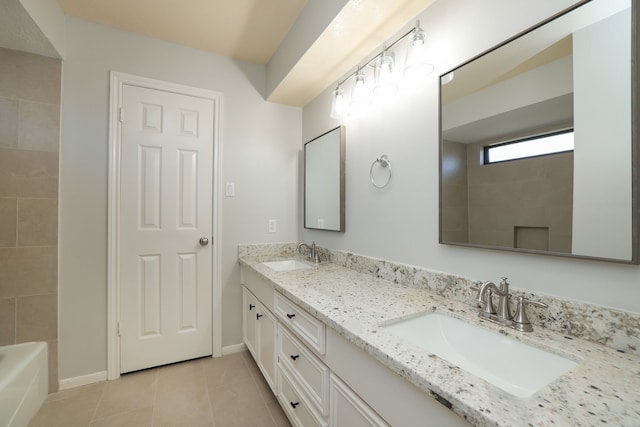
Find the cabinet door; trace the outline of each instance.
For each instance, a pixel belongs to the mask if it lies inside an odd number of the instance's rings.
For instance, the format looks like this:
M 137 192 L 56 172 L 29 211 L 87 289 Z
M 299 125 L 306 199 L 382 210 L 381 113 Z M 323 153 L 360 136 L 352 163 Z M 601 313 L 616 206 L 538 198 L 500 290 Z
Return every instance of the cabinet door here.
M 339 378 L 332 374 L 330 382 L 330 427 L 360 427 L 383 426 L 388 426 L 388 424 L 345 384 Z
M 257 306 L 257 301 L 253 294 L 243 286 L 243 341 L 255 359 L 257 360 L 258 358 L 256 342 L 257 335 L 256 334 L 256 324 L 257 326 L 256 316 L 258 311 Z
M 258 312 L 256 315 L 256 327 L 258 354 L 257 363 L 271 389 L 275 391 L 275 380 L 276 364 L 277 360 L 276 355 L 276 319 L 262 304 L 257 303 Z

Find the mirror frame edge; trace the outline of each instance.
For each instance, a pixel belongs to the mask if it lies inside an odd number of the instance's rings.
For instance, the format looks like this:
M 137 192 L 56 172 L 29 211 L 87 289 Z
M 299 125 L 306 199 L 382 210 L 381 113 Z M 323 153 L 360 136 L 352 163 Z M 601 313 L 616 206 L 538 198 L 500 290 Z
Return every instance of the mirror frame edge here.
M 638 138 L 640 127 L 638 116 L 640 112 L 639 78 L 640 44 L 638 39 L 640 35 L 640 7 L 636 0 L 631 0 L 631 105 L 631 134 L 632 192 L 631 196 L 632 220 L 631 230 L 632 236 L 631 258 L 627 260 L 579 255 L 566 253 L 475 244 L 444 241 L 443 236 L 442 220 L 443 166 L 442 89 L 441 79 L 446 75 L 483 56 L 543 26 L 561 16 L 578 8 L 593 0 L 581 0 L 573 5 L 553 15 L 476 55 L 443 73 L 439 76 L 438 97 L 439 163 L 439 181 L 438 185 L 439 199 L 438 243 L 442 245 L 495 250 L 503 252 L 508 252 L 552 256 L 575 259 L 633 265 L 640 265 L 640 238 L 639 233 L 640 211 L 639 195 L 640 187 L 640 150 Z
M 343 125 L 339 125 L 304 143 L 304 159 L 303 163 L 304 167 L 303 174 L 303 229 L 336 232 L 345 232 L 345 194 L 346 190 L 345 181 L 346 136 L 346 127 Z M 306 221 L 307 198 L 306 181 L 306 146 L 310 143 L 338 129 L 339 129 L 340 139 L 340 210 L 339 217 L 340 225 L 339 229 L 328 229 L 308 227 Z

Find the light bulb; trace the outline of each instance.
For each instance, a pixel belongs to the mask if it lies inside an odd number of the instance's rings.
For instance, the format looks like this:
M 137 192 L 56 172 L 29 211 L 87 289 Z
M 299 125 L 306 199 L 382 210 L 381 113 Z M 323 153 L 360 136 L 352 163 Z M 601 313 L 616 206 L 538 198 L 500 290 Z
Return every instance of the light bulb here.
M 395 66 L 393 54 L 388 53 L 385 49 L 377 61 L 375 71 L 375 81 L 374 94 L 377 96 L 385 96 L 390 95 L 398 91 L 399 87 L 395 80 L 394 70 Z
M 334 95 L 332 104 L 332 108 L 330 116 L 335 119 L 343 119 L 349 116 L 348 106 L 344 94 L 344 90 L 339 86 L 334 90 Z
M 428 51 L 426 45 L 426 35 L 420 26 L 418 21 L 414 30 L 410 36 L 409 40 L 409 44 L 406 57 L 404 74 L 408 77 L 423 76 L 430 74 L 434 70 L 434 66 L 428 62 Z
M 352 90 L 351 101 L 350 105 L 351 109 L 354 113 L 360 113 L 371 105 L 371 101 L 368 88 L 366 81 L 365 75 L 362 69 L 359 69 L 355 75 Z

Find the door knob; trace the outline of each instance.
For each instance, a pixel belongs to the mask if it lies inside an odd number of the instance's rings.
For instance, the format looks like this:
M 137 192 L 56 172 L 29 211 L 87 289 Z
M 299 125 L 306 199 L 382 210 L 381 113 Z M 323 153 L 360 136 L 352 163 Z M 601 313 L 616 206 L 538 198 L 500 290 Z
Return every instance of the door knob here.
M 199 243 L 201 246 L 205 246 L 208 245 L 209 241 L 210 240 L 206 237 L 202 237 L 199 239 Z

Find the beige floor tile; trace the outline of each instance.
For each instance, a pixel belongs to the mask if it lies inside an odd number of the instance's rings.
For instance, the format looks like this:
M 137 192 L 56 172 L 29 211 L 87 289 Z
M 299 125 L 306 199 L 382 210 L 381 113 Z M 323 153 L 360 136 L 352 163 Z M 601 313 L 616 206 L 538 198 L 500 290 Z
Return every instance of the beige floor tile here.
M 154 407 L 148 407 L 107 417 L 95 420 L 91 422 L 90 427 L 152 427 L 153 423 L 153 415 Z
M 102 382 L 51 394 L 29 427 L 81 427 L 174 427 L 290 427 L 288 420 L 262 377 L 255 377 L 255 364 L 248 354 L 241 353 L 215 359 L 205 358 L 124 375 L 119 380 Z
M 245 362 L 242 353 L 238 353 L 225 356 L 221 358 L 216 358 L 202 359 L 202 363 L 206 380 L 209 387 L 235 383 L 251 377 L 251 374 Z
M 29 427 L 87 427 L 91 421 L 101 395 L 101 391 L 92 391 L 84 394 L 80 394 L 76 395 L 71 398 L 63 398 L 51 401 L 47 400 L 42 406 L 37 414 L 30 422 Z
M 157 385 L 158 373 L 157 368 L 128 374 L 121 376 L 117 381 L 108 381 L 106 384 L 95 414 L 96 419 L 103 418 L 121 413 L 153 406 L 155 399 Z
M 273 401 L 267 404 L 267 408 L 272 417 L 273 420 L 276 427 L 291 427 L 291 424 L 284 411 L 274 396 Z
M 207 390 L 206 381 L 203 374 L 203 367 L 200 359 L 192 361 L 185 362 L 159 368 L 158 379 L 158 389 L 156 397 L 154 417 L 154 425 L 171 426 L 175 425 L 196 426 L 203 426 L 214 425 Z

